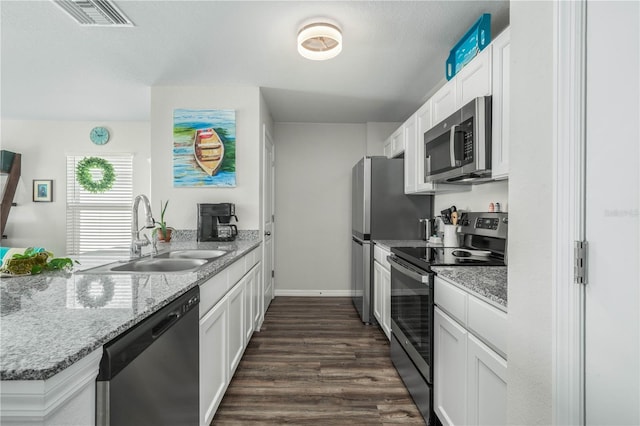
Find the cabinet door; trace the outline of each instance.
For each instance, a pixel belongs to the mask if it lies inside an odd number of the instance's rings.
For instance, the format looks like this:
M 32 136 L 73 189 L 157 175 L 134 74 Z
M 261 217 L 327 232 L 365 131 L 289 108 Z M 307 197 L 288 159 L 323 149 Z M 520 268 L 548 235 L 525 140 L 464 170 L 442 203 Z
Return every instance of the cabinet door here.
M 432 128 L 432 101 L 430 98 L 416 113 L 416 124 L 417 128 L 416 143 L 416 190 L 422 192 L 433 190 L 433 182 L 425 182 L 425 174 L 424 174 L 425 158 L 424 133 Z
M 488 46 L 482 51 L 470 62 L 464 67 L 459 72 L 452 80 L 456 82 L 457 109 L 465 105 L 476 97 L 491 95 L 492 91 L 491 68 L 491 59 L 492 47 Z
M 404 140 L 404 145 L 405 149 L 404 156 L 404 190 L 405 194 L 412 194 L 416 192 L 417 174 L 417 127 L 416 114 L 414 114 L 403 124 Z
M 389 139 L 385 142 L 383 150 L 384 154 L 387 158 L 392 158 L 392 148 L 391 139 Z
M 469 425 L 506 425 L 507 397 L 507 362 L 496 353 L 469 333 L 468 342 L 468 382 L 467 419 Z
M 391 157 L 395 157 L 403 152 L 404 152 L 404 135 L 403 126 L 399 127 L 390 137 L 391 141 Z
M 260 328 L 263 316 L 262 309 L 263 296 L 262 285 L 263 287 L 262 278 L 262 267 L 260 261 L 256 266 L 253 271 L 254 277 L 254 287 L 252 301 L 252 309 L 253 315 L 254 331 L 258 331 Z
M 383 319 L 382 304 L 383 302 L 381 289 L 382 283 L 382 270 L 384 269 L 378 261 L 374 261 L 373 268 L 373 299 L 374 315 L 376 319 L 381 327 L 383 326 Z
M 228 352 L 230 371 L 230 376 L 232 376 L 240 361 L 243 353 L 245 342 L 244 322 L 245 318 L 244 309 L 244 300 L 246 279 L 242 278 L 228 294 L 229 327 L 228 334 Z
M 244 279 L 245 281 L 244 302 L 244 346 L 246 347 L 254 331 L 254 316 L 253 311 L 254 307 L 253 300 L 254 300 L 253 293 L 255 289 L 255 275 L 252 271 L 248 272 Z
M 493 52 L 492 64 L 493 72 L 492 126 L 492 179 L 504 179 L 508 177 L 509 169 L 509 143 L 510 119 L 510 30 L 506 28 L 492 44 Z
M 467 425 L 466 406 L 466 351 L 468 332 L 436 306 L 434 316 L 434 402 L 434 410 L 443 425 Z
M 224 298 L 214 307 L 207 312 L 200 321 L 199 332 L 200 358 L 199 362 L 200 374 L 199 384 L 200 388 L 200 424 L 205 425 L 210 424 L 229 382 L 228 357 L 227 351 L 228 341 L 228 299 Z
M 382 267 L 380 272 L 381 278 L 382 307 L 382 327 L 388 339 L 390 340 L 391 332 L 391 298 L 390 300 L 391 292 L 391 280 L 390 271 L 383 267 Z
M 457 107 L 456 102 L 456 86 L 455 77 L 448 82 L 439 90 L 434 95 L 431 99 L 432 101 L 432 114 L 433 119 L 432 123 L 434 126 L 456 111 Z

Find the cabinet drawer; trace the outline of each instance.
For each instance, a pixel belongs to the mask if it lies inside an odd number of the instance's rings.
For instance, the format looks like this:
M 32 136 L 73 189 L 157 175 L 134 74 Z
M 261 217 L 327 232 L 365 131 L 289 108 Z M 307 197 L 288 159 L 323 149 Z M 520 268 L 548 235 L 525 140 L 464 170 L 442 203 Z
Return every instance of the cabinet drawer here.
M 434 279 L 434 299 L 436 305 L 453 317 L 463 325 L 466 325 L 467 297 L 468 299 L 467 293 L 453 285 L 436 276 Z
M 202 318 L 218 301 L 222 299 L 227 292 L 228 288 L 228 276 L 227 271 L 222 271 L 215 275 L 202 284 L 200 286 L 200 292 L 199 317 Z
M 468 309 L 467 324 L 469 329 L 485 343 L 506 359 L 507 343 L 507 314 L 483 301 L 470 295 L 468 302 Z
M 246 256 L 244 256 L 237 260 L 228 267 L 228 276 L 229 274 L 228 281 L 229 289 L 235 285 L 245 274 L 247 269 L 246 266 Z
M 246 268 L 247 272 L 249 270 L 255 265 L 259 262 L 261 254 L 259 247 L 254 249 L 250 252 L 250 253 L 246 255 Z
M 390 270 L 390 266 L 388 261 L 386 257 L 390 255 L 390 252 L 376 244 L 375 246 L 374 244 L 374 259 L 376 260 L 388 271 Z

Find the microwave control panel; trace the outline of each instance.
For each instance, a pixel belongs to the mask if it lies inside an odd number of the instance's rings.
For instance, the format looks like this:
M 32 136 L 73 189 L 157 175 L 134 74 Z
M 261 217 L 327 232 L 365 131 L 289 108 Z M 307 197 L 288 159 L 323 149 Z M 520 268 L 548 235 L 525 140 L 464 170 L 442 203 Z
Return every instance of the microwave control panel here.
M 463 146 L 464 151 L 463 156 L 464 160 L 464 164 L 466 164 L 473 161 L 474 136 L 473 131 L 473 118 L 469 118 L 469 119 L 462 123 L 460 127 L 463 129 L 464 135 L 464 139 Z

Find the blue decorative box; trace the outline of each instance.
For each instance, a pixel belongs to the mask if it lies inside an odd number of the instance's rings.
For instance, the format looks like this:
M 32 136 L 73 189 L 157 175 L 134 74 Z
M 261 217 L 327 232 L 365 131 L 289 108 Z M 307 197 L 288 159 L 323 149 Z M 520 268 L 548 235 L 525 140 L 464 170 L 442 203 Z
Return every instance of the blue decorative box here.
M 446 63 L 446 77 L 448 81 L 454 76 L 483 49 L 491 43 L 491 14 L 483 14 L 452 49 Z

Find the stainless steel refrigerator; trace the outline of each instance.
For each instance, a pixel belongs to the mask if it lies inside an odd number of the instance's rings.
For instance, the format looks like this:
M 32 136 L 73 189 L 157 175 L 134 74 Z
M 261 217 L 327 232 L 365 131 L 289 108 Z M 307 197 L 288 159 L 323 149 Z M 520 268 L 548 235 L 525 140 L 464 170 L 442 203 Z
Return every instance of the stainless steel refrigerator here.
M 372 240 L 414 240 L 420 237 L 420 218 L 433 218 L 433 201 L 431 195 L 404 195 L 404 159 L 389 159 L 385 157 L 364 157 L 352 168 L 352 264 L 351 273 L 353 302 L 363 322 L 373 323 L 373 270 Z

